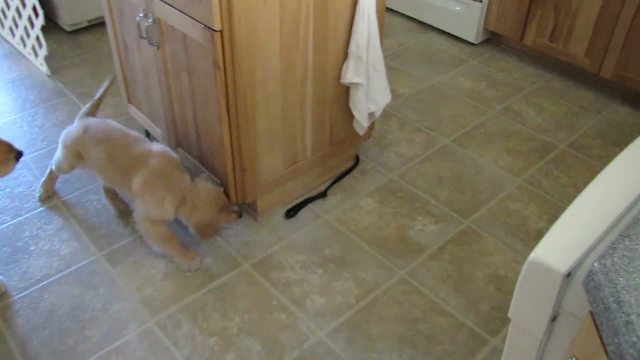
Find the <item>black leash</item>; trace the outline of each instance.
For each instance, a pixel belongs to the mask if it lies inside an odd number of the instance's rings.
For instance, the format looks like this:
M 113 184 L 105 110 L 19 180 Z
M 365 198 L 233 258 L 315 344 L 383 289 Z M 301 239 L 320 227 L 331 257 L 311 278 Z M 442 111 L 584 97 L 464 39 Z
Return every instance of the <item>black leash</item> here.
M 298 213 L 304 209 L 308 205 L 316 201 L 327 197 L 329 190 L 342 180 L 353 172 L 358 166 L 360 162 L 359 155 L 356 155 L 354 163 L 347 169 L 338 176 L 322 191 L 314 195 L 304 199 L 298 203 L 294 205 L 287 210 L 284 215 L 286 219 L 291 219 L 298 215 Z

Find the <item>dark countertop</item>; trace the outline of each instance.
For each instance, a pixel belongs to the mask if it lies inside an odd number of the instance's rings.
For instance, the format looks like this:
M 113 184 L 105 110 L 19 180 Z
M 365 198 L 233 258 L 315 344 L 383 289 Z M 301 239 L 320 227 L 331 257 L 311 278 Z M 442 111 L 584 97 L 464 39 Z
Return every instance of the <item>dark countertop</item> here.
M 583 284 L 597 324 L 609 356 L 611 360 L 640 360 L 640 214 L 636 214 L 634 218 L 598 259 L 594 264 L 585 278 Z

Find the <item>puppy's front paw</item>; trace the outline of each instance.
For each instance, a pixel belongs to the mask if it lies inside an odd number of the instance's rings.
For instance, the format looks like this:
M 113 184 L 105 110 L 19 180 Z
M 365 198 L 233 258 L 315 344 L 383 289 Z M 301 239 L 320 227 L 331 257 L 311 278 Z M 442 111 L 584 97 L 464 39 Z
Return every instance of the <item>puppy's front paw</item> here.
M 176 259 L 177 262 L 184 270 L 189 271 L 195 271 L 201 268 L 201 263 L 202 263 L 200 258 L 194 253 L 191 252 L 183 254 L 179 259 Z
M 53 189 L 47 189 L 43 187 L 41 187 L 38 195 L 38 199 L 40 202 L 44 202 L 48 201 L 54 196 L 55 192 Z
M 4 293 L 6 290 L 6 286 L 2 278 L 0 278 L 0 295 Z

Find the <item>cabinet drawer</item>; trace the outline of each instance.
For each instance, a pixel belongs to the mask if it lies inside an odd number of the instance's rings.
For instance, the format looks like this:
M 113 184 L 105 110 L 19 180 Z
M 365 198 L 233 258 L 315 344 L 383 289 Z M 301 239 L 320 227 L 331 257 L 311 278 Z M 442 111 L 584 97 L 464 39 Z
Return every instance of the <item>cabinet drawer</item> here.
M 193 18 L 206 26 L 215 30 L 221 30 L 220 11 L 219 0 L 161 0 L 164 2 Z

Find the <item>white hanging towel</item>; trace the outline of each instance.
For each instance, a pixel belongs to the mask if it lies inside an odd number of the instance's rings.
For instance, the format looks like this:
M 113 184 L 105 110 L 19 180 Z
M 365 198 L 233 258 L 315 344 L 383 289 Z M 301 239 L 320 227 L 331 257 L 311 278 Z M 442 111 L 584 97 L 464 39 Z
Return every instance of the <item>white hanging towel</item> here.
M 354 128 L 361 136 L 365 133 L 372 122 L 380 116 L 385 108 L 391 101 L 391 94 L 385 66 L 380 36 L 376 5 L 376 0 L 358 0 L 357 6 L 353 23 L 347 59 L 342 70 L 341 83 L 350 87 L 350 107 L 354 115 Z

